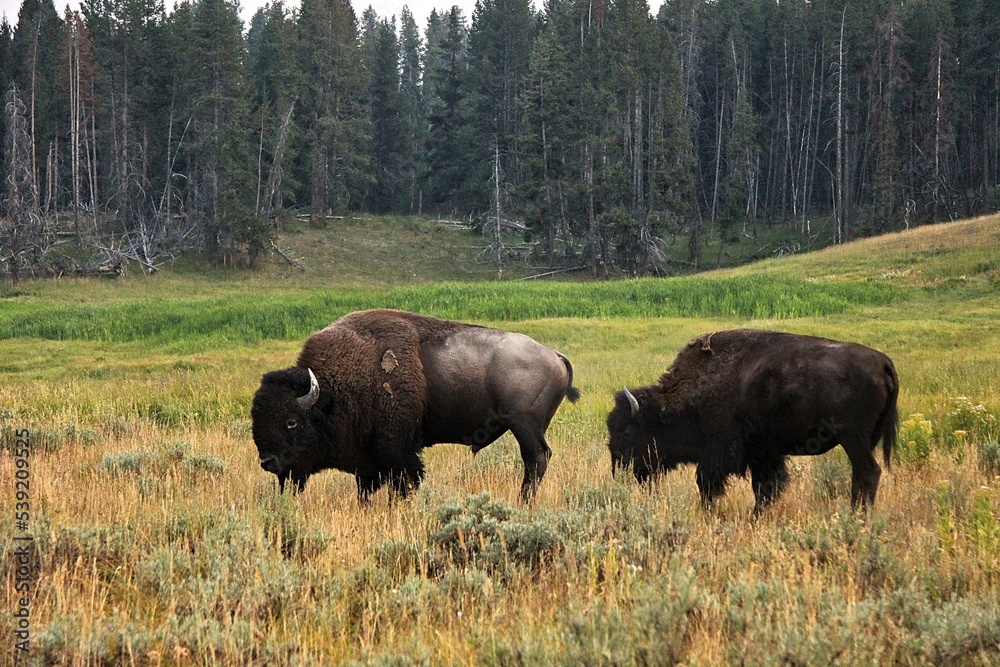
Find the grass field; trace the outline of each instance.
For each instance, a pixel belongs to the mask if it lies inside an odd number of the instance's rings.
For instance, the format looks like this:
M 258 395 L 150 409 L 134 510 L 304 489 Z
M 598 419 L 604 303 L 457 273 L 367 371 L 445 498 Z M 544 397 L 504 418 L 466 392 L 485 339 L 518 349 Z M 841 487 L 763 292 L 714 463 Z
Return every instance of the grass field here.
M 996 664 L 1000 648 L 1000 217 L 926 228 L 696 277 L 602 283 L 496 281 L 475 261 L 468 235 L 420 221 L 379 221 L 298 232 L 284 240 L 312 268 L 304 274 L 277 263 L 249 274 L 185 266 L 115 282 L 65 280 L 0 288 L 0 496 L 5 536 L 14 534 L 17 432 L 31 433 L 30 482 L 31 588 L 29 665 L 317 665 L 340 664 L 411 665 Z M 378 306 L 405 308 L 523 331 L 572 359 L 582 400 L 561 407 L 548 433 L 554 456 L 532 507 L 518 503 L 522 461 L 510 435 L 473 457 L 465 448 L 443 444 L 426 451 L 427 480 L 411 500 L 391 504 L 381 491 L 369 508 L 358 508 L 353 479 L 334 470 L 315 476 L 302 496 L 278 495 L 275 478 L 260 469 L 250 434 L 249 403 L 262 372 L 291 365 L 306 335 L 347 311 Z M 650 490 L 611 476 L 603 423 L 616 388 L 652 383 L 690 337 L 729 326 L 755 326 L 860 341 L 892 355 L 901 378 L 899 455 L 870 514 L 849 510 L 850 468 L 841 452 L 792 460 L 792 488 L 765 516 L 752 520 L 750 483 L 738 479 L 715 510 L 701 510 L 691 468 L 669 473 Z M 0 563 L 0 665 L 14 662 L 18 573 L 15 540 L 3 539 Z

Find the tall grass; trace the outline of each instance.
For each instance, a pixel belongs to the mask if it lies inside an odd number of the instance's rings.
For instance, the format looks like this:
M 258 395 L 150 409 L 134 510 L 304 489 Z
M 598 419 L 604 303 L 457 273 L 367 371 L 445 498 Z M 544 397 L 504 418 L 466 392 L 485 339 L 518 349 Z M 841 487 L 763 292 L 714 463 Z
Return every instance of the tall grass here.
M 453 665 L 996 664 L 1000 641 L 1000 302 L 984 297 L 953 302 L 955 291 L 921 292 L 830 274 L 815 282 L 751 275 L 586 285 L 454 284 L 395 289 L 343 288 L 214 285 L 211 297 L 157 296 L 153 282 L 144 287 L 149 298 L 122 295 L 113 303 L 62 298 L 59 305 L 33 294 L 5 299 L 0 323 L 0 483 L 14 479 L 17 431 L 31 431 L 33 579 L 31 664 L 74 665 Z M 582 400 L 559 409 L 546 435 L 554 455 L 533 506 L 517 501 L 522 469 L 517 443 L 508 435 L 473 457 L 463 447 L 443 445 L 425 451 L 426 482 L 409 500 L 391 503 L 381 491 L 368 508 L 359 508 L 351 476 L 333 470 L 316 475 L 302 495 L 278 495 L 274 477 L 259 469 L 247 409 L 262 372 L 291 364 L 305 335 L 351 309 L 388 306 L 500 324 L 558 348 L 572 359 Z M 603 420 L 620 385 L 653 383 L 687 339 L 704 331 L 745 324 L 861 341 L 888 352 L 900 373 L 901 455 L 883 479 L 874 510 L 863 515 L 849 507 L 850 466 L 839 449 L 817 458 L 793 458 L 789 492 L 760 518 L 752 519 L 750 484 L 737 478 L 714 510 L 702 511 L 692 469 L 679 469 L 647 489 L 611 475 Z M 16 607 L 14 544 L 0 541 L 0 608 Z M 0 624 L 0 665 L 13 662 L 11 624 Z M 859 258 L 838 249 L 843 262 L 863 264 L 872 249 Z
M 522 466 L 516 444 L 508 435 L 473 458 L 464 448 L 444 445 L 426 451 L 426 482 L 410 501 L 390 505 L 384 493 L 366 510 L 357 506 L 352 478 L 334 470 L 315 476 L 302 496 L 278 496 L 274 479 L 258 467 L 245 413 L 260 372 L 291 361 L 300 342 L 270 342 L 194 355 L 153 349 L 142 343 L 7 342 L 8 355 L 48 359 L 6 371 L 0 391 L 0 437 L 28 426 L 35 443 L 32 492 L 39 573 L 33 601 L 33 659 L 40 664 L 566 664 L 772 664 L 775 659 L 802 664 L 900 662 L 911 664 L 991 664 L 1000 638 L 1000 489 L 990 449 L 1000 405 L 1000 324 L 942 322 L 929 312 L 920 320 L 867 325 L 855 314 L 786 321 L 785 329 L 876 342 L 896 360 L 903 380 L 902 412 L 922 412 L 934 435 L 920 460 L 900 459 L 884 477 L 874 512 L 864 517 L 849 511 L 850 466 L 837 451 L 814 460 L 793 459 L 790 492 L 762 518 L 752 522 L 749 483 L 736 479 L 716 510 L 701 511 L 691 469 L 670 473 L 651 490 L 611 477 L 603 426 L 611 395 L 624 382 L 652 382 L 686 340 L 699 331 L 743 321 L 684 319 L 552 319 L 510 324 L 562 349 L 573 359 L 582 400 L 559 409 L 548 433 L 554 457 L 535 504 L 527 509 L 516 500 Z M 0 547 L 1 600 L 10 608 L 14 577 L 9 541 Z M 0 479 L 12 479 L 14 460 L 0 453 Z M 952 345 L 976 332 L 981 349 Z
M 27 338 L 113 342 L 146 341 L 160 345 L 196 340 L 208 345 L 250 344 L 269 339 L 301 339 L 349 311 L 380 307 L 415 311 L 447 318 L 480 321 L 520 321 L 541 318 L 708 317 L 779 319 L 836 314 L 865 306 L 884 306 L 901 297 L 902 291 L 878 283 L 820 283 L 748 276 L 736 278 L 686 278 L 581 284 L 567 283 L 451 283 L 381 291 L 354 287 L 271 293 L 240 293 L 209 299 L 150 299 L 101 303 L 51 305 L 33 300 L 9 303 L 0 315 L 0 339 Z

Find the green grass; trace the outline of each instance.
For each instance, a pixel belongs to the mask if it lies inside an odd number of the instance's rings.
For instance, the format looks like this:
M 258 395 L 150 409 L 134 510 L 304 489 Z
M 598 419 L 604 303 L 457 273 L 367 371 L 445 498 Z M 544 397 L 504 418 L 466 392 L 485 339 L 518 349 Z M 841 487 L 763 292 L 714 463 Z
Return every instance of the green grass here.
M 1000 220 L 993 218 L 932 228 L 703 276 L 603 283 L 519 283 L 495 280 L 487 266 L 475 282 L 459 282 L 469 237 L 419 221 L 358 221 L 298 232 L 308 264 L 347 267 L 349 253 L 377 262 L 354 278 L 270 265 L 249 274 L 187 265 L 122 281 L 39 281 L 0 290 L 0 485 L 14 479 L 17 431 L 31 430 L 31 528 L 40 569 L 32 591 L 32 663 L 57 665 L 434 664 L 504 665 L 781 664 L 994 664 L 1000 651 L 1000 304 L 992 261 L 1000 244 Z M 523 467 L 510 435 L 474 456 L 447 444 L 426 451 L 426 482 L 410 501 L 391 504 L 382 492 L 368 509 L 357 506 L 353 479 L 334 470 L 315 476 L 302 496 L 277 496 L 274 478 L 260 470 L 250 433 L 249 404 L 263 371 L 292 365 L 306 335 L 349 310 L 379 306 L 405 308 L 522 331 L 568 354 L 583 397 L 559 409 L 547 434 L 554 458 L 533 507 L 516 501 Z M 841 452 L 793 460 L 787 496 L 754 522 L 749 483 L 737 479 L 714 511 L 701 510 L 692 469 L 675 470 L 649 490 L 611 476 L 604 423 L 614 390 L 655 381 L 684 343 L 700 333 L 734 326 L 755 326 L 857 341 L 882 349 L 894 359 L 901 379 L 901 441 L 893 472 L 884 474 L 875 509 L 866 516 L 849 510 L 850 466 Z M 15 564 L 10 540 L 0 543 L 0 607 L 14 608 Z M 401 238 L 413 244 L 413 255 L 389 264 Z M 0 644 L 12 646 L 9 623 L 0 628 Z
M 649 279 L 604 283 L 450 283 L 384 290 L 354 287 L 257 294 L 243 293 L 204 299 L 164 298 L 119 301 L 114 303 L 53 304 L 37 299 L 26 300 L 10 299 L 0 317 L 0 339 L 21 338 L 115 342 L 148 341 L 159 345 L 197 341 L 216 347 L 233 344 L 250 344 L 269 339 L 301 339 L 349 311 L 385 307 L 421 312 L 447 318 L 495 322 L 555 318 L 701 317 L 769 318 L 778 319 L 839 314 L 863 306 L 884 306 L 901 297 L 900 289 L 873 283 L 818 284 L 784 278 L 745 276 L 736 278 L 693 278 Z

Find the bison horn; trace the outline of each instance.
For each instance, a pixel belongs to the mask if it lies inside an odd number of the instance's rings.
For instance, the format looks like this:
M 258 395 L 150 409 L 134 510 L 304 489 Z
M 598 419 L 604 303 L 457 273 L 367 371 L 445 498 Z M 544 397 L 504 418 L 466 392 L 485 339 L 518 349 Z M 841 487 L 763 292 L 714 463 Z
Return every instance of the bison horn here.
M 623 390 L 628 401 L 631 407 L 631 415 L 634 416 L 639 412 L 639 405 L 637 400 L 631 392 L 626 388 L 628 387 L 623 387 Z
M 298 398 L 298 403 L 300 407 L 306 410 L 310 409 L 315 405 L 318 400 L 320 391 L 317 379 L 312 370 L 308 368 L 308 372 L 310 377 L 310 388 L 308 393 Z

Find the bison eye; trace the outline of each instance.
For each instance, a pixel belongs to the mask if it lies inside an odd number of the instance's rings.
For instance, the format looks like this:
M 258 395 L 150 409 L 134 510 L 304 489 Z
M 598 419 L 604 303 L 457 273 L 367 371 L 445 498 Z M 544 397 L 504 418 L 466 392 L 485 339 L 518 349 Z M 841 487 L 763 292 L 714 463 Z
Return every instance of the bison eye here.
M 291 430 L 296 428 L 298 424 L 298 420 L 294 417 L 290 417 L 286 423 L 287 429 Z

